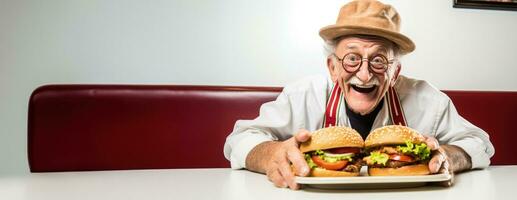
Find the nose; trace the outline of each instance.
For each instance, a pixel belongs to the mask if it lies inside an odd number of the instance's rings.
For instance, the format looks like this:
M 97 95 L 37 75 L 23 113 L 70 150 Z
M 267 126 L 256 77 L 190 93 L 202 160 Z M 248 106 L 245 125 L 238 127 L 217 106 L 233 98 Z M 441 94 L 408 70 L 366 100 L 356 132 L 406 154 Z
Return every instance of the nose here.
M 364 83 L 368 83 L 373 76 L 374 75 L 370 72 L 369 67 L 369 63 L 368 59 L 364 58 L 363 59 L 361 65 L 360 67 L 359 65 L 359 70 L 357 71 L 356 76 Z

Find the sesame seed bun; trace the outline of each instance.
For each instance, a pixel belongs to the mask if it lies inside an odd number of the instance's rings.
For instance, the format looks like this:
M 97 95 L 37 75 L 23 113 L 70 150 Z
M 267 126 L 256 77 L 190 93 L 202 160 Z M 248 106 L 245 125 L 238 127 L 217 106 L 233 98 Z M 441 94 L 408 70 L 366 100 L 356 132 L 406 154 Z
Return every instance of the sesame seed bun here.
M 351 128 L 347 127 L 338 127 L 329 127 L 318 130 L 312 133 L 311 137 L 308 141 L 301 144 L 300 147 L 301 152 L 304 153 L 312 151 L 319 150 L 329 149 L 343 147 L 357 147 L 361 148 L 364 146 L 364 142 L 362 138 L 358 132 Z
M 386 126 L 373 130 L 368 136 L 365 141 L 365 147 L 368 148 L 375 147 L 383 145 L 392 145 L 405 144 L 405 141 L 410 141 L 415 144 L 419 144 L 425 141 L 425 138 L 415 130 L 405 126 L 395 125 L 389 125 L 391 126 Z
M 415 130 L 405 126 L 395 125 L 390 125 L 373 130 L 365 140 L 365 147 L 367 150 L 374 147 L 392 145 L 404 145 L 406 141 L 410 141 L 415 144 L 419 144 L 424 142 L 425 138 L 419 133 Z M 371 176 L 403 176 L 422 175 L 426 175 L 430 174 L 429 168 L 427 163 L 417 163 L 410 165 L 404 165 L 406 166 L 391 168 L 393 167 L 385 167 L 381 168 L 372 166 L 368 166 L 368 174 Z
M 407 176 L 422 175 L 426 175 L 430 174 L 430 172 L 427 164 L 419 164 L 415 165 L 409 165 L 397 168 L 377 168 L 369 166 L 368 169 L 368 174 L 371 176 Z

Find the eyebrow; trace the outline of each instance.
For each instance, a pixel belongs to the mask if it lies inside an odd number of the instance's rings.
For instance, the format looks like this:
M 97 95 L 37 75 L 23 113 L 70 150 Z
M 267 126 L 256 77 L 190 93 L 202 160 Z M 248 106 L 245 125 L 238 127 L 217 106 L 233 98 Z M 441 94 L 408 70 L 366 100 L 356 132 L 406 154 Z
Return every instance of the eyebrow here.
M 357 45 L 352 44 L 348 44 L 346 45 L 347 49 L 352 49 L 353 50 L 358 49 Z
M 375 52 L 383 52 L 387 54 L 389 53 L 389 52 L 388 48 L 387 48 L 383 46 L 380 47 L 376 49 L 375 48 Z
M 388 48 L 385 47 L 385 45 L 377 45 L 380 47 L 376 47 L 372 48 L 376 51 L 373 52 L 382 52 L 386 54 L 388 54 L 389 53 Z M 351 50 L 355 50 L 359 49 L 357 45 L 351 44 L 347 44 L 346 47 L 346 49 Z

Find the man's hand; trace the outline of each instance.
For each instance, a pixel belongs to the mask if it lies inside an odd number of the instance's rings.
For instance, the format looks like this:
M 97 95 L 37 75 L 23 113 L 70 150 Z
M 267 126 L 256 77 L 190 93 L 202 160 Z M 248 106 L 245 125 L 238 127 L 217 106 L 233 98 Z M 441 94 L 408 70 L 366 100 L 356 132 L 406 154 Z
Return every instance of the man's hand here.
M 457 146 L 453 145 L 439 145 L 438 141 L 433 137 L 424 137 L 426 138 L 425 142 L 432 151 L 432 156 L 429 162 L 429 168 L 431 173 L 448 173 L 451 175 L 451 179 L 448 181 L 438 183 L 439 185 L 449 187 L 453 185 L 454 181 L 454 173 L 463 171 L 471 168 L 471 161 L 470 157 L 464 150 Z
M 282 142 L 273 141 L 261 143 L 251 150 L 246 159 L 246 168 L 251 171 L 254 171 L 266 174 L 269 180 L 274 183 L 278 187 L 288 187 L 295 190 L 299 189 L 299 185 L 294 181 L 295 173 L 299 176 L 306 176 L 309 174 L 310 170 L 299 148 L 300 143 L 307 141 L 310 137 L 310 132 L 302 129 L 291 138 Z M 291 166 L 292 163 L 293 169 Z

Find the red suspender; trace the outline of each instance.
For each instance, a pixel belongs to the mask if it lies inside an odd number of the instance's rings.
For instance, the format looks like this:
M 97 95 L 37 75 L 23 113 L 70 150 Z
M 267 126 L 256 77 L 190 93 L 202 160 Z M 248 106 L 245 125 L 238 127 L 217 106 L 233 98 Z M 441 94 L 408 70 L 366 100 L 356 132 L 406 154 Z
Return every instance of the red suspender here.
M 337 115 L 339 114 L 339 110 L 338 108 L 343 98 L 342 97 L 342 93 L 341 89 L 339 85 L 335 84 L 332 89 L 331 95 L 329 96 L 326 109 L 324 122 L 323 125 L 324 127 L 337 126 L 337 119 L 338 119 Z
M 323 128 L 333 126 L 337 126 L 337 122 L 339 113 L 339 108 L 343 102 L 344 105 L 344 99 L 342 91 L 340 87 L 335 84 L 332 89 L 332 92 L 327 100 L 327 104 L 326 108 L 324 121 Z M 390 116 L 394 125 L 398 125 L 407 126 L 407 124 L 398 95 L 393 87 L 389 87 L 386 96 L 388 103 L 388 105 Z
M 398 95 L 393 87 L 390 86 L 388 90 L 387 98 L 390 114 L 390 116 L 394 125 L 398 125 L 407 126 L 406 118 L 405 118 L 404 114 Z

